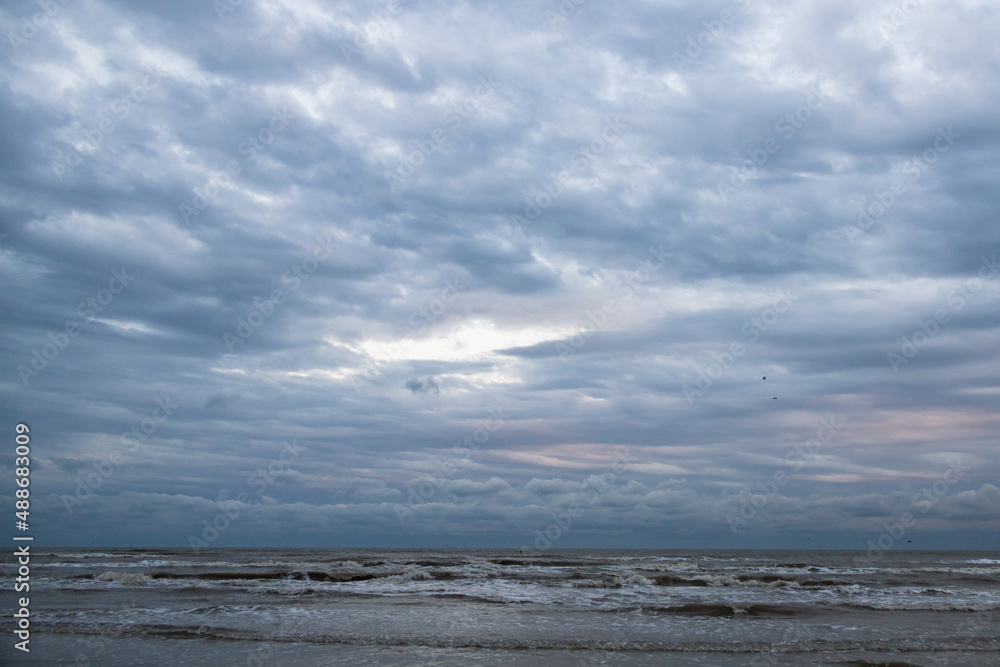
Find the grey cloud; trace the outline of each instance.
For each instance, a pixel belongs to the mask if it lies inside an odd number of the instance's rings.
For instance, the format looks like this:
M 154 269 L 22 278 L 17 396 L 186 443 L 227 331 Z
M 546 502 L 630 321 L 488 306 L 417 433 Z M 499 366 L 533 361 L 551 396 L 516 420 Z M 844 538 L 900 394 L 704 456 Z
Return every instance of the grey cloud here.
M 415 394 L 418 393 L 422 393 L 426 394 L 430 393 L 439 394 L 441 389 L 432 376 L 422 380 L 414 377 L 407 380 L 405 387 Z
M 612 465 L 623 446 L 638 460 L 591 504 L 566 545 L 589 546 L 599 530 L 614 529 L 621 545 L 803 546 L 803 530 L 824 534 L 831 546 L 858 545 L 940 473 L 942 455 L 966 455 L 976 466 L 920 519 L 928 546 L 995 546 L 995 456 L 1000 275 L 958 300 L 956 293 L 1000 247 L 995 217 L 1000 55 L 1000 12 L 987 3 L 926 4 L 897 31 L 883 35 L 878 23 L 893 3 L 718 2 L 582 6 L 551 27 L 541 5 L 407 4 L 386 35 L 348 59 L 343 52 L 374 6 L 350 1 L 268 10 L 248 2 L 219 18 L 211 3 L 102 1 L 62 6 L 52 25 L 16 49 L 4 42 L 0 108 L 0 270 L 4 278 L 0 411 L 9 424 L 27 420 L 46 444 L 32 482 L 39 495 L 39 525 L 87 546 L 125 528 L 138 542 L 186 544 L 188 528 L 161 527 L 210 517 L 220 492 L 253 494 L 244 519 L 224 539 L 248 545 L 265 529 L 319 545 L 334 526 L 356 544 L 499 545 L 526 537 Z M 779 469 L 790 478 L 746 531 L 733 536 L 724 518 L 739 495 Z M 411 531 L 400 534 L 392 504 L 405 502 L 417 478 L 440 484 Z M 740 16 L 686 68 L 674 63 L 708 21 L 735 6 Z M 844 429 L 797 470 L 784 460 L 833 413 Z M 62 501 L 117 451 L 125 457 L 70 517 Z M 159 399 L 181 403 L 133 452 L 121 436 L 150 425 Z M 21 0 L 0 10 L 5 36 L 38 6 Z M 663 267 L 624 289 L 653 247 L 672 255 Z M 753 325 L 781 289 L 798 297 L 774 322 Z M 476 92 L 482 76 L 502 84 L 463 116 L 454 109 Z M 393 191 L 385 175 L 408 160 L 415 170 Z M 111 270 L 137 276 L 108 302 Z M 949 319 L 924 341 L 920 327 L 943 308 Z M 948 126 L 959 135 L 946 151 L 926 153 Z M 271 464 L 273 477 L 260 493 L 251 476 Z M 890 362 L 905 340 L 916 341 L 898 370 Z M 295 440 L 303 451 L 279 465 L 283 444 Z M 873 220 L 860 235 L 848 232 L 866 209 Z M 605 141 L 601 130 L 617 117 L 621 138 Z M 160 82 L 134 97 L 155 64 Z M 270 119 L 283 108 L 288 127 L 271 131 Z M 324 238 L 337 242 L 327 258 L 316 248 Z M 206 201 L 186 222 L 180 207 Z M 823 105 L 801 111 L 817 90 Z M 684 397 L 704 374 L 700 396 Z

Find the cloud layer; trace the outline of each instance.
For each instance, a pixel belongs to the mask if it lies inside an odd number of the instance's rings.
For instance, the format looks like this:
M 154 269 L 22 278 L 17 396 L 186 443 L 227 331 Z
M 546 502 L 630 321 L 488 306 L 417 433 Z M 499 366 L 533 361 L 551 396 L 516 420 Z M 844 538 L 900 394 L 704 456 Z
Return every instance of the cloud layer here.
M 906 511 L 917 519 L 912 546 L 1000 547 L 997 435 L 1000 430 L 1000 268 L 997 264 L 1000 76 L 1000 11 L 991 3 L 719 1 L 626 3 L 316 2 L 78 2 L 5 5 L 0 90 L 0 270 L 3 276 L 3 424 L 32 427 L 32 483 L 37 539 L 64 544 L 190 544 L 222 513 L 215 545 L 529 546 L 573 506 L 581 510 L 552 546 L 833 546 L 863 549 Z

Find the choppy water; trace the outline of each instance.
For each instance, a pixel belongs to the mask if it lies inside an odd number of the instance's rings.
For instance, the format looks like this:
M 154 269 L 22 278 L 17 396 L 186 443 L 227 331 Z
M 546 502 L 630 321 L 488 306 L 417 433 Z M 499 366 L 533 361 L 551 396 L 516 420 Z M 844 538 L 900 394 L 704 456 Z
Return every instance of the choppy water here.
M 1000 554 L 977 552 L 889 552 L 878 562 L 859 561 L 857 552 L 669 551 L 555 551 L 522 554 L 516 550 L 202 550 L 56 550 L 34 554 L 31 595 L 35 629 L 30 659 L 15 654 L 7 640 L 0 654 L 25 664 L 120 665 L 168 664 L 257 665 L 772 665 L 829 664 L 1000 665 Z

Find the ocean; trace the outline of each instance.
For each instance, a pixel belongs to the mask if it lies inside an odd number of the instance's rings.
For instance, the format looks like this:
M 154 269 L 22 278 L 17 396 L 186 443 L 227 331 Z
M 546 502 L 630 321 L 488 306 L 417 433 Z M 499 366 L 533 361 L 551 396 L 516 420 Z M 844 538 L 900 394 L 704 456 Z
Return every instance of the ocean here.
M 566 666 L 629 665 L 1000 665 L 1000 553 L 886 551 L 874 562 L 853 551 L 733 551 L 571 550 L 536 552 L 508 550 L 276 549 L 103 549 L 40 549 L 31 557 L 31 654 L 14 650 L 10 631 L 0 651 L 4 664 L 76 665 L 289 665 Z

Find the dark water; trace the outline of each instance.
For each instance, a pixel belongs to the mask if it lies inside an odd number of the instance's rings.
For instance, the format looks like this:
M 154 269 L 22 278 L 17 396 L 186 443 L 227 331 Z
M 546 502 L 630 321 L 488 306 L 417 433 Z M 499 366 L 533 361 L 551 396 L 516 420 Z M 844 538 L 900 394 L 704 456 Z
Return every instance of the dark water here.
M 1000 665 L 1000 554 L 981 552 L 897 552 L 870 563 L 854 552 L 674 551 L 552 551 L 528 554 L 512 550 L 204 550 L 95 550 L 55 549 L 34 555 L 31 596 L 34 620 L 30 656 L 18 655 L 7 638 L 0 653 L 5 663 L 87 665 L 615 665 L 798 665 L 803 664 Z

